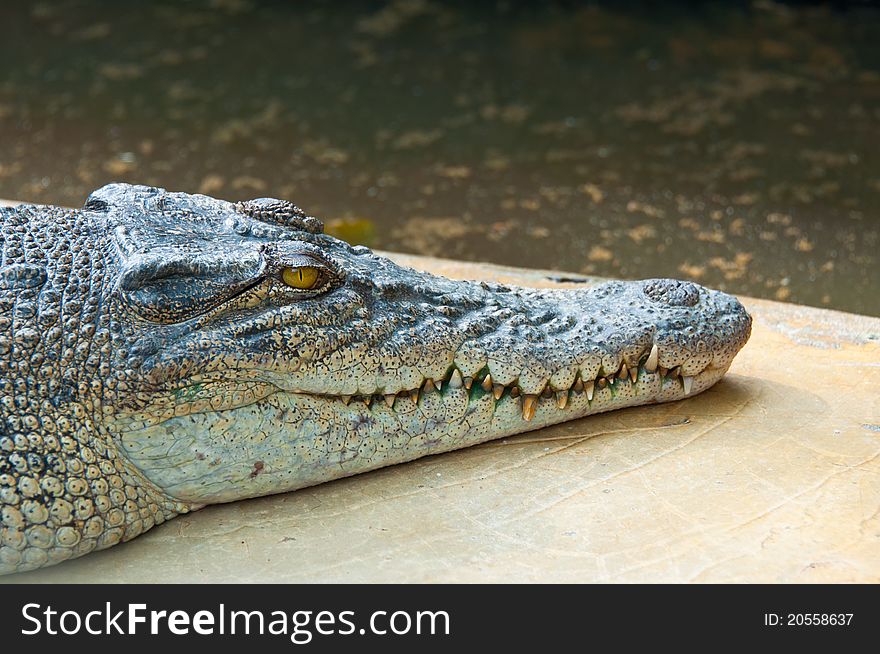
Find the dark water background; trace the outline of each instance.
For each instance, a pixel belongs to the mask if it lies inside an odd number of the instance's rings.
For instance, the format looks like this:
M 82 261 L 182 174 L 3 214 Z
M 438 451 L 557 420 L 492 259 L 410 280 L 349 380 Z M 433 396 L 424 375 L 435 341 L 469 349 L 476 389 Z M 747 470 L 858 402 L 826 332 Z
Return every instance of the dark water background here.
M 0 197 L 79 206 L 90 190 L 115 179 L 238 199 L 264 195 L 288 198 L 327 220 L 331 232 L 384 249 L 621 277 L 676 276 L 739 293 L 880 315 L 880 9 L 861 5 L 745 3 L 492 3 L 403 0 L 388 2 L 253 2 L 248 0 L 130 3 L 93 0 L 0 3 Z

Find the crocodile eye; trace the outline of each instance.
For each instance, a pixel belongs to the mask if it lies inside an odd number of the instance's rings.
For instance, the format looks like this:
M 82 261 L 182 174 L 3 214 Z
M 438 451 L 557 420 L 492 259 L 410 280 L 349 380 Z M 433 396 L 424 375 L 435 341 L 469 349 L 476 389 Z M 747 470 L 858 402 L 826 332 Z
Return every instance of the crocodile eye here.
M 281 274 L 282 281 L 287 285 L 293 288 L 300 289 L 313 289 L 319 285 L 321 276 L 318 268 L 307 266 L 297 266 L 295 267 L 286 267 L 282 269 Z

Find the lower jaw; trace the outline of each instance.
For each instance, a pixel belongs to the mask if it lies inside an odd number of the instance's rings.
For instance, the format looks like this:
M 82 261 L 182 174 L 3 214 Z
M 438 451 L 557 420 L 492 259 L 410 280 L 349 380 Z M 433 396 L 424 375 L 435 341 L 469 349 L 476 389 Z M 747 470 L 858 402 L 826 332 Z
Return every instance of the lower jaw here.
M 681 399 L 705 391 L 722 377 L 727 368 L 709 368 L 695 376 L 687 395 L 681 379 L 642 371 L 635 382 L 627 378 L 594 390 L 592 400 L 586 391 L 569 391 L 562 409 L 560 396 L 513 397 L 508 391 L 498 399 L 478 388 L 446 388 L 421 395 L 416 402 L 399 398 L 391 407 L 382 402 L 362 403 L 323 396 L 278 392 L 255 403 L 233 409 L 177 417 L 160 424 L 121 434 L 122 451 L 150 480 L 175 499 L 201 505 L 285 492 L 434 454 L 446 452 L 589 415 L 627 407 Z M 524 412 L 524 402 L 530 402 L 529 410 Z

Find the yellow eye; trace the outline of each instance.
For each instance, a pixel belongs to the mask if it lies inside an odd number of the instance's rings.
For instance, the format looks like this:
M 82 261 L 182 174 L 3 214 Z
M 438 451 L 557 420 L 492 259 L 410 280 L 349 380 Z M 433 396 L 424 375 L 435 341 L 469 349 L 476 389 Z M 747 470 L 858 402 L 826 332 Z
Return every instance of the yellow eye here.
M 284 283 L 292 288 L 303 289 L 311 289 L 315 288 L 319 281 L 320 275 L 318 268 L 307 266 L 298 266 L 296 267 L 287 267 L 283 268 L 281 276 Z

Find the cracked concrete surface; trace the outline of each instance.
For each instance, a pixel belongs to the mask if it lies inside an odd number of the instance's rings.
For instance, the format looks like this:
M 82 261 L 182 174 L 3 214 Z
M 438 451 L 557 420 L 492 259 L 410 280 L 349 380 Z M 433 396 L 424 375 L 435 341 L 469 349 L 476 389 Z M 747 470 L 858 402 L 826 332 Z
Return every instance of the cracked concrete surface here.
M 3 582 L 850 582 L 880 582 L 880 319 L 766 301 L 744 300 L 754 317 L 753 336 L 723 381 L 703 394 L 681 402 L 608 413 L 291 493 L 216 506 L 172 520 L 129 543 L 54 567 L 4 578 Z M 392 254 L 399 262 L 454 277 L 483 278 L 535 286 L 552 286 L 559 274 Z

